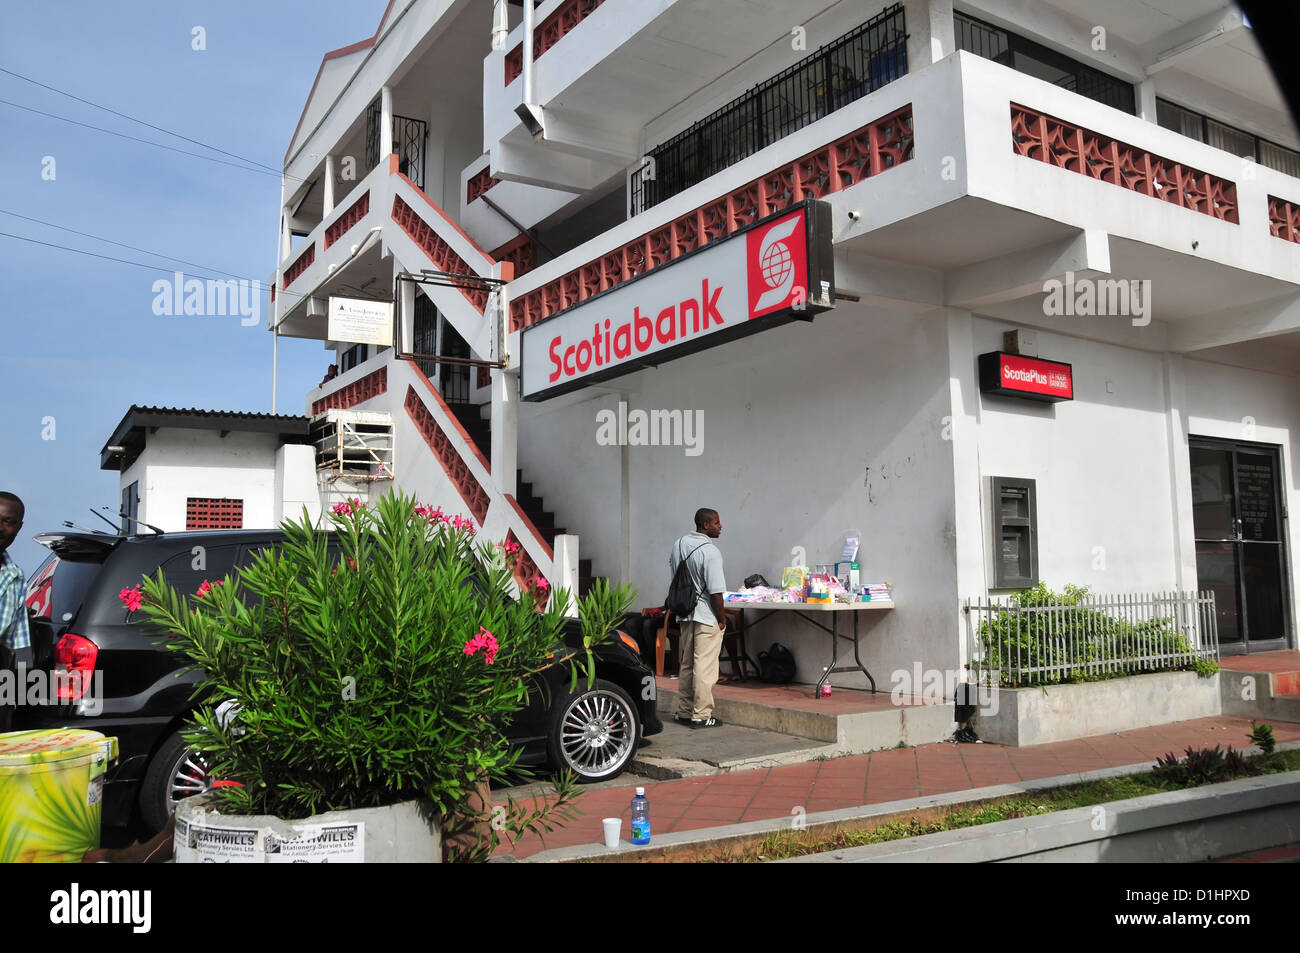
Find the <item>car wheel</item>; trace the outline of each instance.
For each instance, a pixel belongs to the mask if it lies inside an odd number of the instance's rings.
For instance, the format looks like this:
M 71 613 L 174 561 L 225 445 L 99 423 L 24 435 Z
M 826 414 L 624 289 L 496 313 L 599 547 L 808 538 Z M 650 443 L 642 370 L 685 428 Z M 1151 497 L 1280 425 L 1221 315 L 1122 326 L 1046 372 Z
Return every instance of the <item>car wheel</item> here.
M 196 751 L 190 748 L 178 732 L 173 732 L 162 744 L 151 761 L 141 788 L 140 803 L 142 820 L 151 833 L 155 833 L 165 826 L 180 800 L 209 790 L 211 781 L 209 767 L 204 758 Z
M 548 732 L 548 753 L 553 767 L 572 771 L 582 783 L 618 777 L 636 752 L 640 737 L 640 724 L 636 707 L 625 690 L 610 681 L 597 680 L 594 687 L 573 693 L 553 711 Z

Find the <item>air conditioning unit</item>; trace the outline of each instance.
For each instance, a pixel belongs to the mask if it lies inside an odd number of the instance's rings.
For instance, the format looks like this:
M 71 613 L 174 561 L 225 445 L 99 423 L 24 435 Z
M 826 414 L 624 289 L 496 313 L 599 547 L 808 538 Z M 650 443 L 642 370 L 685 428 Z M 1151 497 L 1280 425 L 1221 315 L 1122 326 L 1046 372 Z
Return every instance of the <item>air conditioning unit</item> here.
M 376 481 L 394 479 L 392 415 L 385 412 L 364 412 L 339 409 L 330 409 L 314 416 L 311 421 L 310 438 L 316 449 L 316 467 L 320 481 L 343 479 Z

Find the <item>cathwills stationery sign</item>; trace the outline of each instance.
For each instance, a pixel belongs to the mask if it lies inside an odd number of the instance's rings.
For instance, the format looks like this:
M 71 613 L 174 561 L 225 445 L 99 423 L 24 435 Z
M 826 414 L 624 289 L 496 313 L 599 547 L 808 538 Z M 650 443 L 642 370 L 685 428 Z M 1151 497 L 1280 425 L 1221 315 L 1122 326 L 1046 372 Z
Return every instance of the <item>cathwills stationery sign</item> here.
M 834 287 L 829 205 L 809 200 L 659 267 L 525 329 L 521 336 L 521 396 L 528 400 L 544 399 L 654 365 L 800 318 L 809 319 L 833 306 Z
M 979 356 L 979 371 L 981 392 L 1049 402 L 1073 399 L 1072 365 L 1002 352 L 989 352 Z

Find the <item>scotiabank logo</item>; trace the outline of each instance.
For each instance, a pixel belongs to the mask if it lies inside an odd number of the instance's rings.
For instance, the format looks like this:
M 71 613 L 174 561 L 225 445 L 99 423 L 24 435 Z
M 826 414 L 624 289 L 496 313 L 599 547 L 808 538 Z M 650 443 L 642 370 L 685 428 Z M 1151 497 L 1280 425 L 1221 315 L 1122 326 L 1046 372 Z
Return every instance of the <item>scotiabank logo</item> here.
M 801 303 L 807 299 L 807 259 L 804 211 L 801 210 L 764 228 L 751 230 L 747 235 L 747 263 L 749 318 L 755 318 L 779 309 Z
M 569 378 L 627 360 L 636 354 L 655 350 L 705 334 L 726 323 L 718 303 L 725 287 L 703 278 L 699 297 L 689 297 L 677 304 L 661 309 L 655 318 L 635 304 L 630 320 L 613 326 L 610 317 L 592 325 L 592 337 L 569 341 L 560 334 L 550 340 L 548 354 L 552 368 L 547 381 L 553 383 L 562 377 Z

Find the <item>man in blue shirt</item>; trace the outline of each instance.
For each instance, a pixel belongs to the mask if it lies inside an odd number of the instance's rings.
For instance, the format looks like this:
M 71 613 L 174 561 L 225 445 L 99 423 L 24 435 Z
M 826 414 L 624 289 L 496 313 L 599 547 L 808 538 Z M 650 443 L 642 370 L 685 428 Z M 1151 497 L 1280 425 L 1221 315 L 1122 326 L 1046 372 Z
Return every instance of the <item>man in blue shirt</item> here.
M 712 541 L 720 536 L 722 527 L 717 510 L 702 508 L 695 513 L 696 531 L 678 538 L 670 554 L 670 572 L 674 574 L 684 559 L 697 597 L 695 609 L 690 617 L 678 617 L 680 631 L 679 702 L 676 722 L 695 728 L 715 727 L 721 723 L 713 716 L 714 704 L 712 690 L 718 679 L 719 660 L 726 626 L 723 599 L 725 588 L 721 553 Z
M 16 657 L 26 658 L 30 642 L 27 610 L 24 599 L 25 576 L 7 551 L 21 529 L 25 512 L 23 502 L 11 492 L 0 492 L 0 678 L 13 679 L 13 686 L 18 686 L 14 669 Z M 0 703 L 0 733 L 9 730 L 13 711 L 12 706 Z

